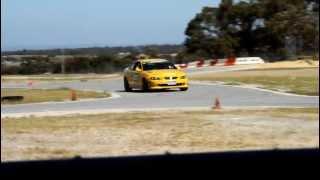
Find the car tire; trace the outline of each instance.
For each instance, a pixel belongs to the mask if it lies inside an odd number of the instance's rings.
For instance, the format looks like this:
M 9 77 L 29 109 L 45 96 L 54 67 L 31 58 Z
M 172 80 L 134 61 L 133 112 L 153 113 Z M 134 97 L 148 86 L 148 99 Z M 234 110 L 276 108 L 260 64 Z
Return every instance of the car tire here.
M 149 85 L 146 79 L 143 79 L 142 89 L 145 93 L 146 92 L 150 91 Z
M 186 88 L 180 88 L 181 91 L 187 91 L 188 90 L 187 86 Z
M 127 79 L 125 77 L 124 79 L 124 88 L 126 92 L 131 92 L 132 90 L 129 84 Z

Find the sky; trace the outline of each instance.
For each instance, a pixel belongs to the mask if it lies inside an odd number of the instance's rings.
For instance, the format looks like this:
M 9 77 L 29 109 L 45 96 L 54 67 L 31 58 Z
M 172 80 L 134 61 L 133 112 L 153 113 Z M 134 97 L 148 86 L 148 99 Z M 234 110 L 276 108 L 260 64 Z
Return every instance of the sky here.
M 107 46 L 143 45 L 150 44 L 176 44 L 183 43 L 185 37 L 184 32 L 189 21 L 205 6 L 217 6 L 221 0 L 1 0 L 1 50 L 38 49 L 87 47 L 98 46 L 102 47 Z

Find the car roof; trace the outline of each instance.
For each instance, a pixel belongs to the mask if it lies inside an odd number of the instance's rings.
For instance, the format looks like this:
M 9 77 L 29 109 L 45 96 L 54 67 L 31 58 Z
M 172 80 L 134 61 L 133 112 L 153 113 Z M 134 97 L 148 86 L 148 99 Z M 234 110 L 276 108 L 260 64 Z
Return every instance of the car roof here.
M 162 59 L 141 59 L 137 61 L 140 61 L 138 62 L 145 63 L 157 63 L 164 62 L 168 62 L 168 60 Z

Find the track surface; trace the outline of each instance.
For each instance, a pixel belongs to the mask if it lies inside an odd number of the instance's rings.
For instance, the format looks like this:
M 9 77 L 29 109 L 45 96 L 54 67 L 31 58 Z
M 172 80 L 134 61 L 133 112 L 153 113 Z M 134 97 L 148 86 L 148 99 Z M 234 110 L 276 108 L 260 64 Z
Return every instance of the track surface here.
M 139 91 L 135 92 L 124 92 L 122 78 L 116 78 L 116 79 L 101 81 L 92 81 L 82 82 L 78 81 L 68 82 L 57 82 L 37 84 L 34 88 L 51 88 L 68 87 L 77 89 L 94 90 L 113 92 L 120 96 L 119 98 L 103 99 L 84 101 L 60 103 L 52 103 L 32 104 L 8 106 L 1 106 L 1 116 L 19 113 L 35 114 L 44 112 L 67 111 L 77 111 L 96 110 L 129 109 L 167 108 L 188 107 L 208 107 L 212 106 L 215 97 L 219 97 L 221 102 L 222 106 L 246 106 L 278 106 L 311 107 L 319 107 L 319 97 L 305 97 L 284 95 L 251 89 L 227 86 L 198 84 L 191 82 L 189 90 L 185 92 L 177 91 L 168 91 L 144 93 Z M 199 73 L 207 71 L 230 71 L 240 69 L 235 67 L 223 67 L 207 68 L 205 67 L 200 69 L 192 69 L 187 71 L 190 73 Z M 2 84 L 2 88 L 25 88 L 27 84 L 7 83 Z

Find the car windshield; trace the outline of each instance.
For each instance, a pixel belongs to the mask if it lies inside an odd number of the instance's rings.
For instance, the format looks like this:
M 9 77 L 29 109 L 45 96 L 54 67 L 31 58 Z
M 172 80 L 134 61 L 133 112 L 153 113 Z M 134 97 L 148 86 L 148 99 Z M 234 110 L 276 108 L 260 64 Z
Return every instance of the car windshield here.
M 147 63 L 143 64 L 143 70 L 145 71 L 154 70 L 169 69 L 177 69 L 173 63 L 167 62 L 159 62 L 155 63 Z

